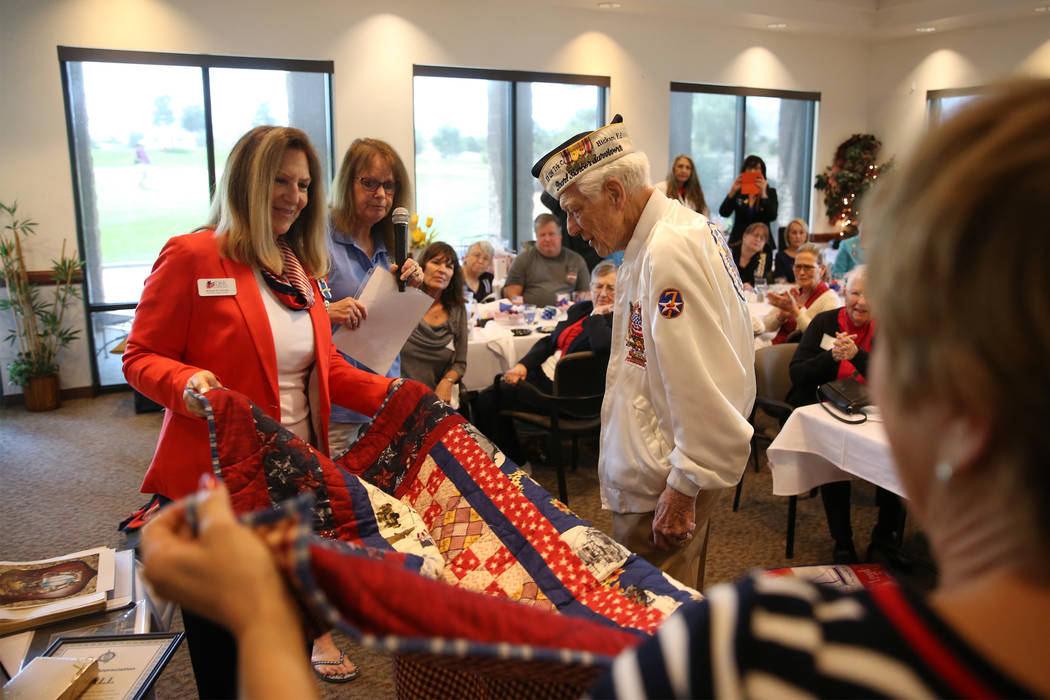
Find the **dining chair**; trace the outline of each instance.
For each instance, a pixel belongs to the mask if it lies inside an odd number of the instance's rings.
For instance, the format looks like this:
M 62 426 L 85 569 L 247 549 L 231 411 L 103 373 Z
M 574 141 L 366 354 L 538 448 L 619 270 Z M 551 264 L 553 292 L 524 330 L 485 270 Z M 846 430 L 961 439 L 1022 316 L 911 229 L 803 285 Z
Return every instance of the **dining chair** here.
M 756 399 L 749 421 L 753 428 L 751 443 L 751 457 L 754 461 L 754 468 L 758 472 L 759 460 L 758 450 L 760 442 L 768 446 L 776 437 L 758 428 L 756 421 L 756 413 L 760 409 L 767 415 L 777 421 L 778 426 L 782 427 L 794 409 L 783 400 L 792 386 L 788 367 L 799 343 L 789 342 L 760 348 L 755 353 Z M 796 513 L 798 496 L 793 495 L 789 497 L 786 537 L 786 558 L 793 558 Z M 743 475 L 736 489 L 733 504 L 733 512 L 738 510 L 742 489 Z
M 548 411 L 501 410 L 500 414 L 539 429 L 548 437 L 549 453 L 557 470 L 559 497 L 563 503 L 568 504 L 568 497 L 564 461 L 562 457 L 562 440 L 567 437 L 572 439 L 571 464 L 574 470 L 578 467 L 579 439 L 582 435 L 599 431 L 601 426 L 601 407 L 604 394 L 607 363 L 591 350 L 566 354 L 556 364 L 552 393 L 546 394 L 526 382 L 519 383 L 526 391 L 533 390 L 537 399 L 547 405 Z M 499 390 L 500 383 L 498 375 L 494 385 Z

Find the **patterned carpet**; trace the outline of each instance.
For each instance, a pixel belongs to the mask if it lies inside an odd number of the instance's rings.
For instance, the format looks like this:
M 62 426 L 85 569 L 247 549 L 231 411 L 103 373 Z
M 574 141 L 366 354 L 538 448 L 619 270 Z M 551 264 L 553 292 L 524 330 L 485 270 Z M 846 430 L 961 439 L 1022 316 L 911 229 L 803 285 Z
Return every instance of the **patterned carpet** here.
M 0 531 L 3 535 L 0 559 L 16 561 L 51 557 L 99 545 L 120 546 L 121 540 L 115 524 L 148 499 L 137 491 L 153 450 L 161 419 L 160 414 L 135 415 L 130 392 L 65 402 L 58 411 L 34 415 L 21 408 L 0 408 Z M 776 568 L 829 562 L 832 546 L 819 497 L 799 499 L 794 558 L 784 557 L 787 498 L 771 495 L 771 478 L 763 457 L 759 474 L 747 468 L 739 511 L 732 512 L 732 490 L 725 492 L 713 520 L 706 573 L 707 586 L 733 580 L 752 568 Z M 361 677 L 347 685 L 319 684 L 323 697 L 394 698 L 393 672 L 390 656 L 358 647 L 337 634 L 338 641 L 361 669 Z M 600 508 L 596 463 L 597 439 L 582 442 L 579 470 L 568 474 L 569 505 L 582 517 L 608 532 L 611 516 Z M 195 698 L 196 694 L 186 648 L 182 645 L 156 684 L 157 698 Z M 854 488 L 853 523 L 857 550 L 863 557 L 876 514 L 873 487 L 859 482 Z M 556 471 L 552 466 L 534 463 L 534 478 L 552 493 L 557 493 Z M 925 556 L 923 539 L 910 519 L 905 532 L 905 549 L 918 557 Z M 923 589 L 932 585 L 932 573 L 920 566 L 911 572 L 898 572 Z M 181 629 L 181 620 L 176 616 L 173 627 Z

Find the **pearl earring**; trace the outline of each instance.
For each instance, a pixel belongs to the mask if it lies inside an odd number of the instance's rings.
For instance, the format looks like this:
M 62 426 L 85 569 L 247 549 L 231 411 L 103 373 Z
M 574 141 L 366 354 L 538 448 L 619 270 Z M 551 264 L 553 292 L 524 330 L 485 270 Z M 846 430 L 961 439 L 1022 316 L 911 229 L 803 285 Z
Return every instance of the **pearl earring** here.
M 941 459 L 935 464 L 935 475 L 938 481 L 945 483 L 951 480 L 954 470 L 952 464 L 946 460 Z

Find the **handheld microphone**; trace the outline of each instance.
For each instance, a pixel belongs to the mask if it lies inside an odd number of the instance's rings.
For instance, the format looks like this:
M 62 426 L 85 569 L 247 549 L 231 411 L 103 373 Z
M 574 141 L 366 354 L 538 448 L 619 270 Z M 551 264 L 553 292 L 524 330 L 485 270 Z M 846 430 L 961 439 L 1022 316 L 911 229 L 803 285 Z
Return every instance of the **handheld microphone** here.
M 395 260 L 398 267 L 398 288 L 400 292 L 404 292 L 406 285 L 405 280 L 401 278 L 401 274 L 403 266 L 407 258 L 407 248 L 408 224 L 410 216 L 408 210 L 403 207 L 397 207 L 392 213 L 392 219 L 394 226 Z

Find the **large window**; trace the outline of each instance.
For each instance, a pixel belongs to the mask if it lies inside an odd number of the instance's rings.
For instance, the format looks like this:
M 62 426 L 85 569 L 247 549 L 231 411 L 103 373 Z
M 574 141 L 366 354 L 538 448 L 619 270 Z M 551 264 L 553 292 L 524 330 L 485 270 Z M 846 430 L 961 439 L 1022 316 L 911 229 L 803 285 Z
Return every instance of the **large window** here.
M 783 227 L 794 218 L 809 219 L 813 179 L 814 135 L 820 95 L 815 93 L 671 83 L 670 104 L 670 139 L 669 162 L 678 154 L 684 153 L 692 157 L 713 219 L 728 227 L 729 222 L 721 220 L 717 210 L 737 175 L 745 157 L 751 154 L 759 155 L 766 163 L 768 180 L 777 190 L 779 203 L 778 224 Z M 664 174 L 653 172 L 654 180 L 662 179 Z
M 536 160 L 573 135 L 604 125 L 609 78 L 603 77 L 414 66 L 415 180 L 417 209 L 422 216 L 435 218 L 434 225 L 441 239 L 461 249 L 481 238 L 506 249 L 518 249 L 519 242 L 531 240 L 533 217 L 546 210 L 540 202 L 540 187 L 529 171 Z
M 143 284 L 163 243 L 172 236 L 185 234 L 205 222 L 211 195 L 230 149 L 241 135 L 258 124 L 289 125 L 304 129 L 315 146 L 329 180 L 331 173 L 331 62 L 113 51 L 59 47 L 77 210 L 78 234 L 85 261 L 85 282 L 95 387 L 123 385 L 119 353 Z

